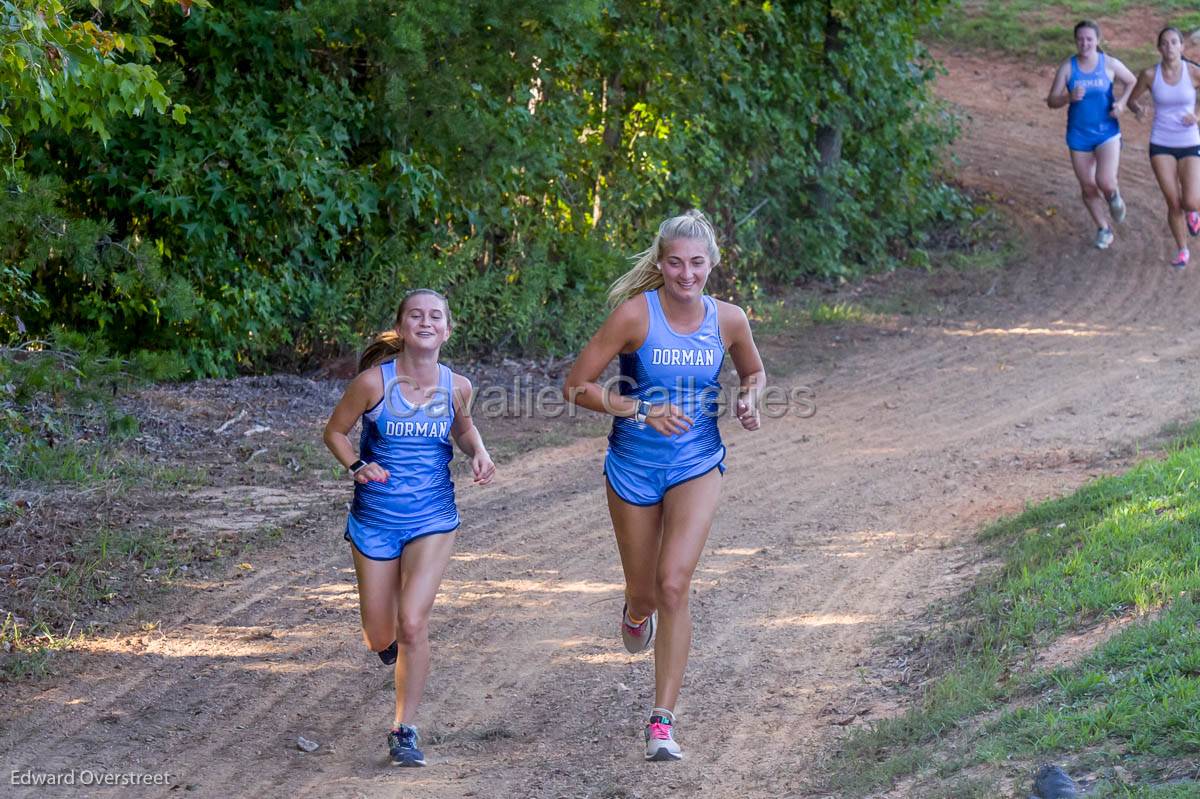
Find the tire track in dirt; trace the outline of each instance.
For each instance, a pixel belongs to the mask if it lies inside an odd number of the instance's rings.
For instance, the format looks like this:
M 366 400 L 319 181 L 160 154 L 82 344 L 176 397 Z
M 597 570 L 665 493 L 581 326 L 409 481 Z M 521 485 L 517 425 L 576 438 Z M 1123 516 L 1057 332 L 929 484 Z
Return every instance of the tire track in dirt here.
M 886 641 L 913 632 L 921 609 L 960 590 L 972 575 L 974 529 L 1001 513 L 1076 486 L 1103 465 L 1118 466 L 1108 451 L 1194 413 L 1188 365 L 1200 359 L 1200 347 L 1188 341 L 1198 294 L 1193 278 L 1166 270 L 1161 203 L 1134 125 L 1121 178 L 1132 218 L 1108 253 L 1095 253 L 1061 140 L 1061 118 L 1042 106 L 1043 84 L 1017 65 L 951 55 L 939 92 L 975 117 L 957 150 L 968 183 L 1015 200 L 1013 218 L 1030 240 L 1028 261 L 997 275 L 990 292 L 964 298 L 946 320 L 909 322 L 907 329 L 859 345 L 829 365 L 793 377 L 817 389 L 817 417 L 774 420 L 758 435 L 727 429 L 730 454 L 724 501 L 694 583 L 695 643 L 680 709 L 680 734 L 688 760 L 665 768 L 639 759 L 639 731 L 652 691 L 652 660 L 625 655 L 614 635 L 622 582 L 601 489 L 602 438 L 532 453 L 506 467 L 493 490 L 460 490 L 464 529 L 431 625 L 435 662 L 422 722 L 433 767 L 399 774 L 383 765 L 383 728 L 390 715 L 390 676 L 360 644 L 352 572 L 340 532 L 343 499 L 304 503 L 327 534 L 302 534 L 254 557 L 255 572 L 164 600 L 162 636 L 131 634 L 100 640 L 40 695 L 12 697 L 0 745 L 11 767 L 171 771 L 191 795 L 646 796 L 664 791 L 713 798 L 805 793 L 803 775 L 837 742 L 840 720 L 893 712 Z M 971 74 L 984 67 L 1013 90 L 1007 96 L 977 92 Z M 323 743 L 314 755 L 295 749 L 298 733 Z M 126 789 L 96 789 L 92 795 L 130 795 Z M 137 795 L 170 796 L 170 789 L 146 789 Z

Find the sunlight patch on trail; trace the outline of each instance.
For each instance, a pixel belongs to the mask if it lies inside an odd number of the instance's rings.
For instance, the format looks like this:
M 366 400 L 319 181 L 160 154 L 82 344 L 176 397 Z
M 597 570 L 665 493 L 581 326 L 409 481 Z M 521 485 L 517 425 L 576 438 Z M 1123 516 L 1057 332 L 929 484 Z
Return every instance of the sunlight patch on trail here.
M 961 330 L 943 329 L 942 334 L 949 336 L 967 337 L 990 336 L 1031 336 L 1088 338 L 1119 335 L 1118 331 L 1088 330 L 1081 330 L 1072 328 L 1058 329 L 1042 328 L 1015 327 L 1011 328 L 983 328 L 975 330 Z
M 875 623 L 881 620 L 880 616 L 872 614 L 843 614 L 830 613 L 826 614 L 807 614 L 779 617 L 758 622 L 758 626 L 769 628 L 794 627 L 818 627 L 854 625 Z

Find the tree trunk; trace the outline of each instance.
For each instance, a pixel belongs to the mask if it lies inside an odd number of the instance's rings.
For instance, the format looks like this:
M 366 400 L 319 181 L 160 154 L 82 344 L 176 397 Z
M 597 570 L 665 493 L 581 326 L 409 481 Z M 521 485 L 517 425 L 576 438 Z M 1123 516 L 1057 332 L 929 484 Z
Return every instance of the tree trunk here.
M 827 185 L 826 178 L 840 165 L 843 137 L 843 129 L 840 123 L 835 122 L 818 126 L 816 133 L 816 143 L 819 157 L 818 168 L 818 181 L 814 193 L 815 206 L 822 212 L 828 212 L 832 207 L 834 198 Z M 830 56 L 839 52 L 843 46 L 842 34 L 843 30 L 841 23 L 833 13 L 831 8 L 827 5 L 825 29 L 825 55 L 824 62 L 826 75 L 833 71 Z M 821 110 L 828 112 L 829 108 Z
M 602 140 L 604 146 L 602 155 L 598 160 L 596 178 L 593 191 L 593 213 L 592 225 L 594 229 L 599 225 L 602 214 L 601 198 L 604 175 L 610 172 L 617 161 L 623 132 L 623 107 L 625 91 L 621 83 L 621 74 L 619 70 L 603 80 L 601 101 L 604 124 Z

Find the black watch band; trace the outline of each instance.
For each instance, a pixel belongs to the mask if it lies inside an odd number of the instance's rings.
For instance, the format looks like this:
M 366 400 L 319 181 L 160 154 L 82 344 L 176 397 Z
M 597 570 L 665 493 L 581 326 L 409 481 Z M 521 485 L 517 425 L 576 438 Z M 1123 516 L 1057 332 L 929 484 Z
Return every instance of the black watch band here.
M 357 473 L 357 472 L 368 464 L 364 460 L 358 459 L 351 464 L 347 467 L 347 471 L 352 475 Z

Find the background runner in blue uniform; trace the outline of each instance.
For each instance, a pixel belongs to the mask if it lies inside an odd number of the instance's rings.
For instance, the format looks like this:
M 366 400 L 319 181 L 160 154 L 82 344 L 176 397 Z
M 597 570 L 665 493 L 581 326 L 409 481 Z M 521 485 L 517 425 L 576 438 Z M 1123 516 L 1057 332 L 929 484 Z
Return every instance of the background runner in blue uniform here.
M 441 346 L 449 336 L 452 324 L 447 300 L 435 291 L 420 289 L 408 294 L 399 306 L 394 329 L 381 334 L 360 359 L 358 376 L 350 383 L 325 428 L 324 442 L 355 479 L 355 495 L 345 530 L 355 565 L 364 637 L 369 648 L 395 669 L 395 716 L 387 738 L 392 764 L 402 766 L 425 766 L 413 720 L 429 674 L 428 622 L 433 603 L 451 553 L 459 521 L 449 467 L 452 456 L 451 437 L 471 460 L 475 483 L 485 485 L 492 480 L 495 468 L 470 415 L 471 382 L 438 362 Z M 356 456 L 347 434 L 361 418 L 363 428 L 359 452 Z
M 1080 185 L 1084 204 L 1096 225 L 1095 247 L 1107 249 L 1114 239 L 1112 222 L 1122 223 L 1127 212 L 1117 182 L 1121 142 L 1118 118 L 1125 112 L 1127 100 L 1135 84 L 1133 73 L 1119 60 L 1100 51 L 1100 29 L 1096 23 L 1085 19 L 1076 25 L 1074 31 L 1077 53 L 1059 66 L 1047 98 L 1047 106 L 1056 109 L 1069 105 L 1066 139 L 1074 172 Z
M 712 227 L 699 211 L 664 221 L 651 247 L 639 255 L 635 267 L 616 282 L 609 295 L 616 308 L 580 354 L 566 380 L 563 393 L 571 403 L 615 416 L 605 467 L 608 503 L 626 582 L 626 604 L 618 625 L 626 648 L 636 654 L 655 642 L 655 702 L 644 730 L 646 760 L 679 760 L 683 755 L 674 737 L 675 709 L 687 661 L 692 631 L 689 602 L 691 579 L 708 536 L 717 507 L 725 452 L 717 425 L 719 373 L 726 350 L 730 354 L 741 384 L 735 410 L 746 430 L 758 429 L 758 394 L 766 378 L 745 313 L 738 307 L 704 295 L 705 280 L 721 258 Z M 620 356 L 620 386 L 606 387 L 596 382 L 609 362 Z

